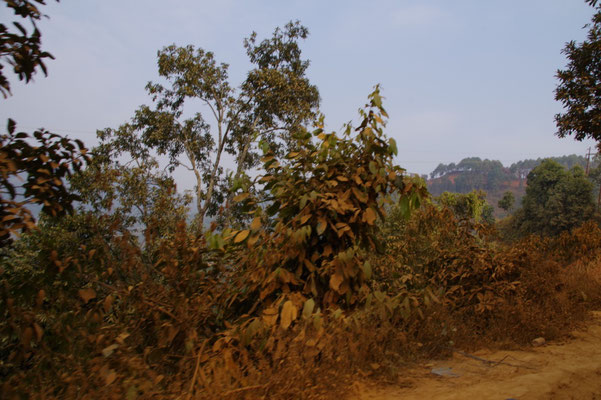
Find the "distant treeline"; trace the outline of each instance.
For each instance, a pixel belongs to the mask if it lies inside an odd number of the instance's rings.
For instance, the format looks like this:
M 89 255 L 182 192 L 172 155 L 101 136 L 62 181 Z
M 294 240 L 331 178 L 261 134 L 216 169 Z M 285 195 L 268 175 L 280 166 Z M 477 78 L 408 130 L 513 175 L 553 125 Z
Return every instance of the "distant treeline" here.
M 485 190 L 490 194 L 504 190 L 516 185 L 522 186 L 529 172 L 543 161 L 543 158 L 521 160 L 506 168 L 499 160 L 482 159 L 478 157 L 470 157 L 462 160 L 458 163 L 439 164 L 431 174 L 428 183 L 428 188 L 433 195 L 439 195 L 446 191 L 461 193 L 467 193 L 475 189 Z M 548 157 L 568 169 L 578 166 L 586 169 L 587 159 L 583 156 L 573 154 L 559 157 Z M 595 167 L 592 159 L 590 168 Z

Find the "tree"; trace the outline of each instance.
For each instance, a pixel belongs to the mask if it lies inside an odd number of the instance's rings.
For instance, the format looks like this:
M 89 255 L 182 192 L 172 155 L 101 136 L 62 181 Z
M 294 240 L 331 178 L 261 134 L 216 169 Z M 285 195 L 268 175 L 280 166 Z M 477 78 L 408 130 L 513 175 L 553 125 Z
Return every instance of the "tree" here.
M 555 92 L 555 99 L 563 104 L 565 111 L 555 116 L 556 123 L 558 128 L 557 135 L 563 137 L 573 134 L 575 139 L 579 141 L 589 138 L 596 140 L 601 150 L 601 92 L 598 88 L 601 84 L 601 9 L 598 8 L 592 19 L 586 40 L 579 44 L 574 41 L 568 42 L 562 52 L 568 57 L 568 64 L 564 70 L 558 70 L 557 75 L 560 82 Z M 597 0 L 587 2 L 596 8 Z
M 494 219 L 492 214 L 493 210 L 486 200 L 486 193 L 481 190 L 474 190 L 466 194 L 445 192 L 442 195 L 435 199 L 441 206 L 449 208 L 451 210 L 458 220 L 473 220 L 477 222 L 483 221 L 487 223 L 493 223 Z
M 391 204 L 390 194 L 396 194 L 400 209 L 407 213 L 418 207 L 427 192 L 424 185 L 405 175 L 405 170 L 392 163 L 397 151 L 395 140 L 386 138 L 383 130 L 387 116 L 378 86 L 369 96 L 369 103 L 359 112 L 363 122 L 355 128 L 348 124 L 342 135 L 324 132 L 322 120 L 314 132 L 297 132 L 293 138 L 296 142 L 295 150 L 280 159 L 269 146 L 265 146 L 265 155 L 262 159 L 266 172 L 260 181 L 271 196 L 267 205 L 247 192 L 236 196 L 249 211 L 254 210 L 255 218 L 248 229 L 228 233 L 235 243 L 244 243 L 247 247 L 240 254 L 240 272 L 236 278 L 241 289 L 234 294 L 232 301 L 244 301 L 252 310 L 267 306 L 266 312 L 278 314 L 278 304 L 284 303 L 283 310 L 290 306 L 302 310 L 303 303 L 309 299 L 318 307 L 325 309 L 337 305 L 355 306 L 365 295 L 372 271 L 367 255 L 383 248 L 378 238 L 379 226 L 376 221 L 386 216 L 386 203 Z M 280 323 L 287 328 L 291 321 Z
M 7 133 L 0 135 L 0 248 L 12 242 L 12 234 L 29 230 L 36 224 L 30 206 L 35 203 L 43 207 L 41 211 L 53 216 L 62 215 L 73 210 L 73 202 L 80 199 L 66 188 L 64 180 L 80 169 L 84 161 L 88 161 L 87 151 L 80 140 L 73 141 L 42 129 L 33 132 L 33 138 L 26 132 L 16 132 L 16 123 L 9 118 L 7 126 Z M 10 94 L 10 85 L 2 70 L 5 62 L 12 66 L 19 79 L 30 82 L 38 67 L 47 73 L 43 58 L 53 58 L 50 54 L 41 50 L 41 34 L 35 23 L 43 17 L 36 4 L 45 5 L 45 0 L 5 0 L 5 5 L 18 16 L 30 21 L 35 31 L 29 36 L 26 29 L 18 22 L 13 22 L 19 33 L 12 32 L 4 24 L 0 24 L 0 91 L 5 98 Z M 18 179 L 26 181 L 21 185 L 15 184 Z
M 34 31 L 29 35 L 26 29 L 21 23 L 14 21 L 13 24 L 17 31 L 11 31 L 5 24 L 0 24 L 0 92 L 5 99 L 10 93 L 10 84 L 3 72 L 4 62 L 12 67 L 14 72 L 20 80 L 30 81 L 35 73 L 38 67 L 47 75 L 47 70 L 43 60 L 46 58 L 55 58 L 49 53 L 41 49 L 41 33 L 36 24 L 43 16 L 37 5 L 45 5 L 45 0 L 4 0 L 6 6 L 13 11 L 15 15 L 30 21 Z
M 154 233 L 166 240 L 175 230 L 178 223 L 186 219 L 191 196 L 187 193 L 182 194 L 178 193 L 173 178 L 160 168 L 157 160 L 138 146 L 135 140 L 128 141 L 126 137 L 119 137 L 124 141 L 117 143 L 113 141 L 107 144 L 105 136 L 100 135 L 101 143 L 91 151 L 94 156 L 86 169 L 70 179 L 73 190 L 79 194 L 83 203 L 82 211 L 91 211 L 96 215 L 110 216 L 111 220 L 124 229 L 143 231 L 147 236 Z M 121 161 L 123 152 L 132 157 L 126 162 Z
M 568 171 L 555 161 L 547 159 L 531 171 L 528 177 L 526 193 L 522 201 L 523 206 L 516 214 L 516 225 L 521 234 L 555 235 L 563 231 L 570 230 L 591 219 L 595 213 L 595 208 L 592 196 L 592 183 L 585 177 L 583 169 L 578 166 Z
M 65 179 L 71 176 L 74 171 L 78 171 L 88 159 L 83 143 L 78 140 L 73 141 L 43 130 L 35 131 L 33 135 L 37 142 L 35 146 L 30 143 L 32 138 L 26 132 L 16 132 L 16 122 L 9 120 L 6 134 L 0 135 L 0 248 L 11 243 L 11 234 L 33 228 L 35 220 L 29 206 L 36 204 L 42 207 L 42 212 L 52 216 L 62 215 L 73 210 L 73 202 L 80 199 L 65 186 Z M 18 180 L 25 180 L 21 185 L 15 185 Z
M 149 83 L 146 88 L 154 103 L 154 107 L 141 106 L 131 122 L 115 130 L 106 129 L 101 135 L 114 138 L 116 142 L 124 142 L 118 138 L 127 137 L 146 151 L 152 150 L 169 157 L 168 170 L 181 166 L 193 172 L 196 180 L 197 223 L 202 228 L 205 215 L 215 215 L 227 198 L 232 199 L 232 189 L 241 187 L 246 169 L 257 165 L 259 159 L 253 146 L 259 139 L 272 144 L 281 151 L 288 150 L 290 143 L 289 135 L 314 118 L 319 101 L 318 90 L 304 76 L 309 63 L 302 59 L 298 41 L 307 37 L 309 31 L 298 22 L 290 22 L 283 29 L 277 28 L 270 39 L 257 43 L 255 32 L 245 42 L 246 51 L 255 68 L 250 71 L 239 89 L 233 89 L 228 80 L 228 64 L 217 64 L 213 53 L 189 45 L 185 47 L 169 46 L 158 52 L 159 74 L 168 84 Z M 188 118 L 184 106 L 190 99 L 199 99 L 206 107 L 206 113 L 212 117 L 213 125 L 209 124 L 201 111 Z M 228 176 L 223 166 L 225 152 L 235 157 L 236 171 Z
M 499 200 L 498 205 L 499 207 L 507 212 L 513 207 L 515 202 L 515 197 L 512 191 L 506 191 L 503 195 L 503 197 Z

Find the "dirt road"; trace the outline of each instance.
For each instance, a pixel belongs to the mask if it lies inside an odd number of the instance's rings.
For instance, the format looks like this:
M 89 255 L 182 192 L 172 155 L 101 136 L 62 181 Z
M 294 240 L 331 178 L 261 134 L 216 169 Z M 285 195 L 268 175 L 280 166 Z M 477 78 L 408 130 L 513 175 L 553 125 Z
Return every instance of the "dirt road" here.
M 456 353 L 452 359 L 432 362 L 403 373 L 398 385 L 384 388 L 371 388 L 357 384 L 354 393 L 349 399 L 356 400 L 432 399 L 442 400 L 467 399 L 514 399 L 518 400 L 537 399 L 576 399 L 580 400 L 595 399 L 601 400 L 601 312 L 595 312 L 593 319 L 584 330 L 574 332 L 571 338 L 562 342 L 548 344 L 519 351 L 480 351 L 471 354 L 480 358 L 501 363 L 486 363 L 462 354 Z

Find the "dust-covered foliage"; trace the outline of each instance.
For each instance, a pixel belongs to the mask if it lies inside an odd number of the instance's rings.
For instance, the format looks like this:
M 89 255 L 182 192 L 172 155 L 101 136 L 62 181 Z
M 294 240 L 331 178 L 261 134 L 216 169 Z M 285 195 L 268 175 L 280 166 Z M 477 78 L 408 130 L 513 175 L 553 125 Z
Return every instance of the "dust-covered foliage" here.
M 234 199 L 251 222 L 237 229 L 199 231 L 186 225 L 185 214 L 173 208 L 182 201 L 169 181 L 162 190 L 155 174 L 136 181 L 137 193 L 129 197 L 119 185 L 130 176 L 127 170 L 104 180 L 93 159 L 87 170 L 72 180 L 89 204 L 71 215 L 43 216 L 37 228 L 3 249 L 0 261 L 0 377 L 2 398 L 200 398 L 325 398 L 343 393 L 349 377 L 381 376 L 394 380 L 403 375 L 400 367 L 419 358 L 449 354 L 453 348 L 483 344 L 521 345 L 538 336 L 559 337 L 585 318 L 588 309 L 601 305 L 601 229 L 592 221 L 552 237 L 531 236 L 510 244 L 498 240 L 494 226 L 475 216 L 474 207 L 464 210 L 455 202 L 430 199 L 422 179 L 409 176 L 393 162 L 397 144 L 384 136 L 386 113 L 377 87 L 362 112 L 358 127 L 348 126 L 342 134 L 326 133 L 319 124 L 314 131 L 298 130 L 289 138 L 290 151 L 282 156 L 266 142 L 262 142 L 264 172 L 249 190 L 239 190 Z M 146 207 L 149 216 L 138 220 L 145 235 L 132 234 L 131 212 L 114 212 L 113 199 L 121 210 L 131 206 Z

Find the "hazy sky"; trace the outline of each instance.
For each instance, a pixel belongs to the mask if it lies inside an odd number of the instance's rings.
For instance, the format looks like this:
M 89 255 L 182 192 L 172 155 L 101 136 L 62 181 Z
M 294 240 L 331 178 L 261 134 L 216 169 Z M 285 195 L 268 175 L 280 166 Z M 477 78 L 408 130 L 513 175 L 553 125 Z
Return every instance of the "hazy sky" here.
M 49 76 L 37 75 L 34 84 L 23 85 L 12 74 L 13 97 L 0 101 L 0 122 L 11 116 L 22 130 L 42 127 L 84 140 L 90 146 L 94 145 L 96 128 L 115 127 L 128 120 L 139 105 L 151 103 L 143 88 L 148 81 L 157 79 L 156 52 L 166 44 L 194 45 L 214 52 L 217 60 L 230 64 L 231 84 L 238 85 L 250 68 L 241 41 L 255 30 L 260 39 L 268 37 L 275 27 L 297 19 L 309 28 L 310 36 L 302 45 L 303 55 L 312 61 L 307 75 L 320 90 L 322 111 L 330 130 L 338 130 L 344 122 L 354 119 L 375 84 L 381 83 L 390 119 L 386 134 L 396 139 L 399 149 L 398 164 L 412 172 L 429 173 L 440 163 L 456 162 L 467 156 L 498 159 L 507 165 L 520 159 L 577 153 L 583 155 L 593 142 L 575 142 L 572 138 L 560 139 L 555 136 L 554 115 L 562 109 L 554 99 L 556 70 L 566 65 L 561 50 L 568 40 L 583 40 L 587 32 L 583 28 L 594 12 L 581 0 L 468 0 L 410 1 L 258 0 L 178 1 L 132 0 L 62 0 L 59 4 L 50 0 L 44 10 L 51 18 L 41 23 L 44 47 L 57 58 L 48 62 Z M 3 6 L 0 18 L 4 23 L 13 19 Z

